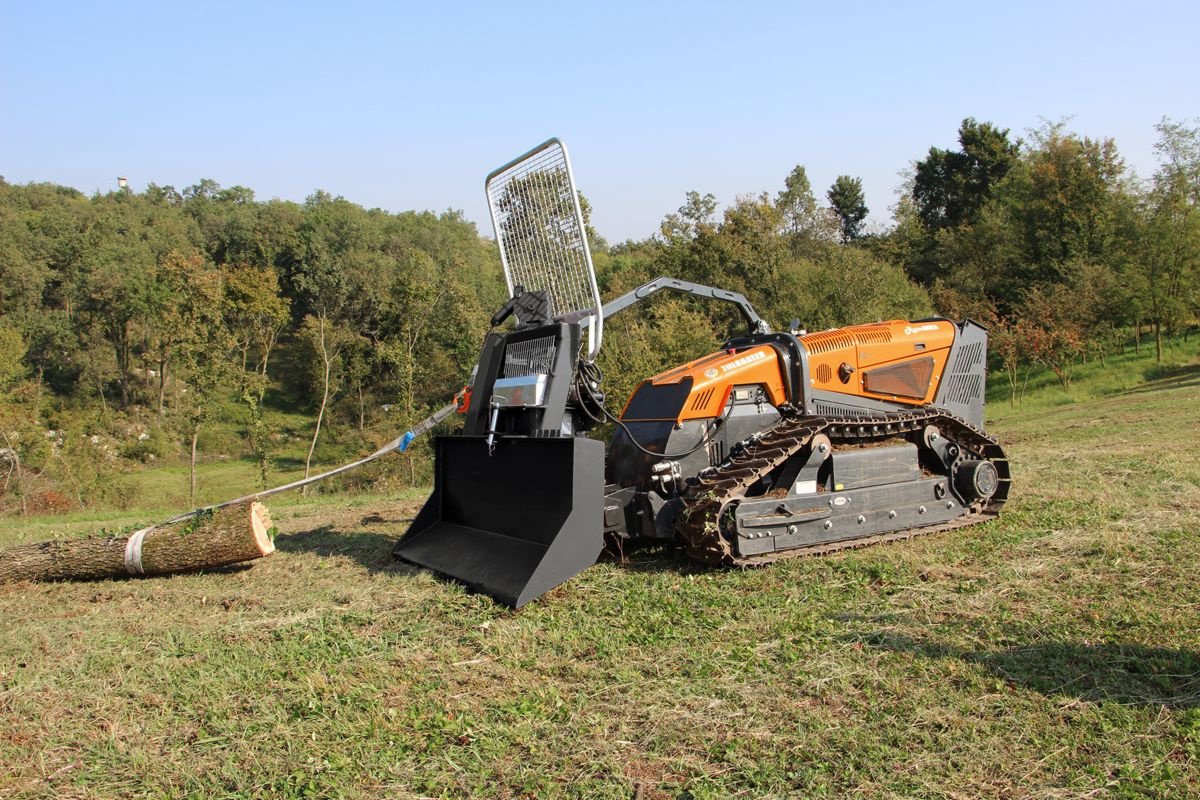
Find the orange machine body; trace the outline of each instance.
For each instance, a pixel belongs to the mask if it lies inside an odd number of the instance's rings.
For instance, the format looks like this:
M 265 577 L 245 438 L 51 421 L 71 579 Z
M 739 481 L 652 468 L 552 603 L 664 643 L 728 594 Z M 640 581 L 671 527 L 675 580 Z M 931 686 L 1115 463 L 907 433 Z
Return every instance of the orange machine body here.
M 946 320 L 903 321 L 894 320 L 813 333 L 798 337 L 808 357 L 807 388 L 907 406 L 919 406 L 934 402 L 955 338 L 956 325 Z M 666 386 L 690 381 L 691 388 L 674 422 L 720 417 L 734 387 L 759 386 L 772 406 L 799 400 L 788 396 L 784 368 L 778 350 L 769 343 L 723 349 L 653 377 L 639 386 Z

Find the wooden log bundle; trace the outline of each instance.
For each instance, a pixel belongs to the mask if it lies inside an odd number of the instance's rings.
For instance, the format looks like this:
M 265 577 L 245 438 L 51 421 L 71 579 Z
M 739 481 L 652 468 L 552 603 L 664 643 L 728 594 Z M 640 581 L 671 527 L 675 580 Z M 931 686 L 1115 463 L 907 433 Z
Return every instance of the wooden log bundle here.
M 271 535 L 272 525 L 267 508 L 255 500 L 204 512 L 182 520 L 142 529 L 124 537 L 92 537 L 80 539 L 51 541 L 15 547 L 0 552 L 0 583 L 28 580 L 86 580 L 145 574 L 155 575 L 226 566 L 267 556 L 275 550 Z

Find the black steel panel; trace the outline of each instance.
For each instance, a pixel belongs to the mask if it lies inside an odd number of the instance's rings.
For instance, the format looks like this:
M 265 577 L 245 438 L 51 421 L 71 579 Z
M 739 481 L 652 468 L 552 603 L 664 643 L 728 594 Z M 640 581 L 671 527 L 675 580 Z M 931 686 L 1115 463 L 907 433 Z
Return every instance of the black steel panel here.
M 397 557 L 445 574 L 514 607 L 520 607 L 593 564 L 603 547 L 604 444 L 584 438 L 499 438 L 491 455 L 483 436 L 439 437 L 436 441 L 435 489 L 422 511 L 393 551 Z
M 873 447 L 838 451 L 832 456 L 833 485 L 836 490 L 847 490 L 861 487 L 916 480 L 920 477 L 917 445 L 905 443 L 883 447 Z
M 959 327 L 934 404 L 978 427 L 983 428 L 986 385 L 987 355 L 987 329 L 967 319 Z
M 647 380 L 637 388 L 631 397 L 621 417 L 622 421 L 646 421 L 669 420 L 673 422 L 677 420 L 692 389 L 693 381 L 690 376 L 677 383 L 665 384 L 655 384 Z
M 763 499 L 742 501 L 737 510 L 738 538 L 736 548 L 740 555 L 747 556 L 873 536 L 884 533 L 945 523 L 966 513 L 968 509 L 953 499 L 938 496 L 938 484 L 944 485 L 946 479 L 938 477 L 902 483 L 870 487 L 803 498 L 806 502 L 789 518 L 780 515 L 777 526 L 764 525 L 765 516 L 775 511 L 780 501 Z M 816 513 L 819 503 L 829 510 L 828 516 Z

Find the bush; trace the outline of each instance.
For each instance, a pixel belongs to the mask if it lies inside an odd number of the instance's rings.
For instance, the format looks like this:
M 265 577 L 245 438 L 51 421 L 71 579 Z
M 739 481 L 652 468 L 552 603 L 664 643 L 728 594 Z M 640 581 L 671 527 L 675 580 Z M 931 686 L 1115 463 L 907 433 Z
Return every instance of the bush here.
M 173 449 L 173 441 L 160 429 L 153 429 L 141 434 L 136 439 L 126 442 L 120 446 L 118 453 L 123 458 L 146 463 L 169 455 Z

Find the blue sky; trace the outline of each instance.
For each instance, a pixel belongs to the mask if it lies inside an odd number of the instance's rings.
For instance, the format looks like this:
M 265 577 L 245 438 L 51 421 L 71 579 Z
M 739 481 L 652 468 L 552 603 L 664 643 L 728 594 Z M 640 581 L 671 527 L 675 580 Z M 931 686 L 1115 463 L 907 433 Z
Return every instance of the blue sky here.
M 553 134 L 569 145 L 579 186 L 594 204 L 594 224 L 612 241 L 649 236 L 691 189 L 714 193 L 723 204 L 742 194 L 778 190 L 793 165 L 803 163 L 819 196 L 840 173 L 863 178 L 873 224 L 887 225 L 902 171 L 934 145 L 949 147 L 964 116 L 992 121 L 1020 135 L 1044 121 L 1071 117 L 1069 127 L 1088 136 L 1113 136 L 1129 163 L 1144 177 L 1153 171 L 1154 124 L 1165 115 L 1183 121 L 1200 116 L 1200 4 L 1193 3 L 744 3 L 248 3 L 28 3 L 0 0 L 0 172 L 9 182 L 53 181 L 89 191 L 114 189 L 116 176 L 126 174 L 137 191 L 148 182 L 184 187 L 204 178 L 252 187 L 259 197 L 301 200 L 316 187 L 387 210 L 460 208 L 490 236 L 481 181 L 489 170 Z

